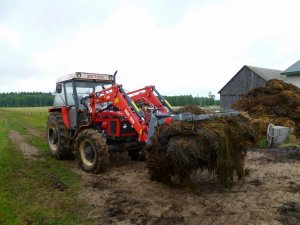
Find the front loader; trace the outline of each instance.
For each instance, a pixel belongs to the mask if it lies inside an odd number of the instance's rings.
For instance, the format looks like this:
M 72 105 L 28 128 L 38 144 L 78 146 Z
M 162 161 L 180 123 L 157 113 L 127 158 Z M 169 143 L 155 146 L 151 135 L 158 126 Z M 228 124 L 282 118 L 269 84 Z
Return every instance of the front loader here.
M 136 160 L 144 158 L 142 151 L 143 145 L 151 145 L 151 140 L 158 124 L 169 124 L 176 120 L 204 120 L 216 117 L 221 117 L 225 115 L 237 115 L 238 111 L 215 114 L 195 115 L 190 113 L 174 114 L 172 107 L 162 95 L 156 90 L 155 86 L 149 86 L 130 92 L 126 92 L 123 87 L 115 82 L 116 75 L 76 72 L 58 80 L 56 87 L 56 93 L 53 107 L 49 109 L 49 113 L 47 128 L 47 138 L 49 150 L 52 155 L 59 159 L 63 159 L 74 153 L 80 166 L 84 171 L 95 173 L 102 171 L 109 164 L 109 153 L 127 151 L 131 158 Z

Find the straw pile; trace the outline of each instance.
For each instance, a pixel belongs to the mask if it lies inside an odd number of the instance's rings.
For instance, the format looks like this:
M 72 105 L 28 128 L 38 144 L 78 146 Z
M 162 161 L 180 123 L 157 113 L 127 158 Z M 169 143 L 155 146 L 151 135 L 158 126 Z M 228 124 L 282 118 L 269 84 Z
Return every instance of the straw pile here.
M 238 110 L 247 112 L 252 118 L 252 122 L 258 130 L 261 137 L 265 136 L 268 124 L 271 123 L 282 126 L 291 127 L 295 127 L 295 135 L 300 138 L 300 89 L 295 86 L 291 84 L 288 84 L 282 81 L 273 79 L 267 82 L 265 87 L 260 87 L 252 90 L 245 95 L 241 100 L 236 103 L 233 107 Z
M 186 183 L 189 179 L 191 174 L 198 169 L 203 170 L 205 169 L 212 173 L 216 173 L 222 184 L 229 185 L 234 181 L 234 171 L 240 180 L 244 175 L 244 164 L 247 148 L 255 143 L 255 138 L 248 119 L 240 115 L 233 117 L 227 117 L 201 121 L 186 122 L 182 121 L 177 121 L 173 122 L 169 125 L 158 125 L 152 141 L 152 145 L 146 148 L 147 158 L 146 166 L 151 179 L 166 182 L 170 182 L 182 184 Z

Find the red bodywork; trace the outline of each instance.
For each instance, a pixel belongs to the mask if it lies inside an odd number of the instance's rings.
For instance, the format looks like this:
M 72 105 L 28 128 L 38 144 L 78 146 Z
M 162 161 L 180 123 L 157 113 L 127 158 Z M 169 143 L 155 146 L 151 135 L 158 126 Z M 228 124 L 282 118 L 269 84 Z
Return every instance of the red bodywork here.
M 119 111 L 103 111 L 98 113 L 94 121 L 94 124 L 98 124 L 101 126 L 101 130 L 103 130 L 106 132 L 107 136 L 114 137 L 120 137 L 120 136 L 124 137 L 128 137 L 137 136 L 137 132 L 133 129 L 129 129 L 128 128 L 129 132 L 123 133 L 121 127 L 124 123 L 128 126 L 130 126 L 131 125 L 125 117 L 123 112 Z

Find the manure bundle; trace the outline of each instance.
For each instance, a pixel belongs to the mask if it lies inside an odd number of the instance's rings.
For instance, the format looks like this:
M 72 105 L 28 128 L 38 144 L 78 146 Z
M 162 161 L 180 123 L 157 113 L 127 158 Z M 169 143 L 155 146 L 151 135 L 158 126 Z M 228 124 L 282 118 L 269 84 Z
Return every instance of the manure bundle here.
M 244 178 L 244 165 L 247 148 L 251 146 L 255 143 L 255 137 L 249 121 L 246 117 L 239 115 L 240 116 L 218 118 L 207 120 L 186 122 L 188 121 L 175 121 L 168 125 L 163 124 L 158 126 L 152 140 L 152 145 L 146 147 L 147 159 L 146 166 L 147 166 L 150 179 L 165 182 L 173 182 L 183 184 L 189 181 L 191 174 L 198 169 L 203 170 L 207 170 L 211 173 L 215 173 L 223 185 L 229 186 L 234 180 L 234 172 L 236 172 L 238 179 Z

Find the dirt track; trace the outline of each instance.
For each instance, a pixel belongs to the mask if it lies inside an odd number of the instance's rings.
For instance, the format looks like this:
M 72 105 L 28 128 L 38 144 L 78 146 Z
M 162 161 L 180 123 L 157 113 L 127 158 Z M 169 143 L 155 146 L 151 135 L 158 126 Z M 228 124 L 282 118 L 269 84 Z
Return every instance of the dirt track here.
M 248 152 L 246 167 L 249 173 L 245 180 L 237 183 L 230 190 L 220 187 L 214 176 L 204 173 L 194 174 L 193 183 L 188 187 L 172 187 L 156 182 L 150 181 L 144 163 L 132 161 L 124 154 L 116 154 L 111 157 L 111 166 L 107 172 L 98 175 L 88 174 L 78 169 L 75 161 L 67 162 L 70 166 L 81 178 L 83 183 L 79 198 L 86 201 L 90 206 L 90 210 L 87 216 L 98 224 L 197 224 L 230 224 L 234 225 L 266 224 L 300 224 L 300 149 L 285 148 L 287 149 L 271 149 L 257 150 Z
M 24 158 L 26 158 L 35 159 L 40 158 L 40 154 L 39 150 L 32 146 L 27 143 L 25 137 L 21 135 L 17 132 L 13 130 L 11 130 L 9 134 L 10 139 L 13 140 L 13 141 L 17 148 L 21 150 Z

